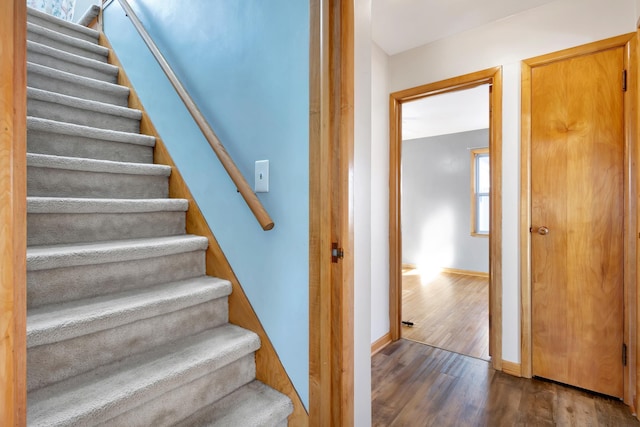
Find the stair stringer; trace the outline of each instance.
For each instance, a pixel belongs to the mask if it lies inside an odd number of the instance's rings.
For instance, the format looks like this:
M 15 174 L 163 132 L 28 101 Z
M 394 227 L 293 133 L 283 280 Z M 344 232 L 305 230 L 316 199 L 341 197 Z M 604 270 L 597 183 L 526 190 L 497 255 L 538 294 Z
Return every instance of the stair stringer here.
M 272 344 L 234 272 L 191 193 L 179 170 L 173 161 L 167 149 L 144 107 L 106 35 L 101 30 L 98 43 L 109 49 L 107 62 L 119 68 L 117 84 L 130 88 L 128 107 L 142 111 L 142 117 L 140 121 L 140 134 L 156 137 L 154 152 L 154 163 L 170 166 L 172 170 L 169 180 L 169 198 L 187 199 L 189 203 L 186 215 L 186 233 L 207 237 L 209 243 L 206 253 L 206 274 L 230 281 L 232 285 L 232 294 L 228 297 L 229 313 L 229 322 L 254 332 L 260 337 L 261 345 L 255 354 L 256 372 L 256 379 L 289 397 L 293 404 L 293 412 L 288 419 L 289 425 L 304 427 L 309 426 L 309 416 L 294 386 Z

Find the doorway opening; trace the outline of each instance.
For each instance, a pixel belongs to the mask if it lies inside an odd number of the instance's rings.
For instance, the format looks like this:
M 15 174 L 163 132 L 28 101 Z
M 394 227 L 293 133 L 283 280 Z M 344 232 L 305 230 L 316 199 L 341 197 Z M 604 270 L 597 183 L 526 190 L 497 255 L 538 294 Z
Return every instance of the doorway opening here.
M 477 239 L 488 239 L 488 354 L 495 369 L 502 370 L 501 333 L 502 320 L 500 303 L 502 294 L 501 279 L 501 178 L 502 85 L 501 66 L 454 78 L 393 93 L 390 96 L 390 313 L 391 337 L 393 341 L 400 339 L 403 334 L 402 328 L 403 314 L 403 239 L 408 239 L 403 234 L 403 223 L 402 210 L 404 203 L 401 197 L 403 189 L 402 157 L 403 153 L 403 116 L 408 114 L 410 102 L 445 94 L 452 94 L 481 87 L 487 88 L 489 113 L 487 133 L 488 139 L 490 173 L 489 222 L 489 237 L 473 237 Z M 485 194 L 475 192 L 476 203 L 484 204 L 487 200 L 476 198 Z M 415 265 L 421 273 L 429 268 L 422 265 Z M 471 220 L 465 226 L 466 233 L 470 233 Z M 467 162 L 471 162 L 471 151 L 469 149 Z M 457 273 L 452 270 L 445 274 Z M 470 146 L 465 148 L 479 148 Z M 448 266 L 439 265 L 440 268 Z
M 489 271 L 490 197 L 489 100 L 491 85 L 484 85 L 431 96 L 404 103 L 402 114 L 402 148 L 401 169 L 402 203 L 402 337 L 450 351 L 489 361 Z

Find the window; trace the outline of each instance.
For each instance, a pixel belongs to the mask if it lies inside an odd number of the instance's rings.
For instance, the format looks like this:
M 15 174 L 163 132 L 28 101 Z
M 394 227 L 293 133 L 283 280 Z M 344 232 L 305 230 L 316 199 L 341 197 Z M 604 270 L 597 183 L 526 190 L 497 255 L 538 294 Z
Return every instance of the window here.
M 490 189 L 490 173 L 489 148 L 471 149 L 471 236 L 489 236 Z

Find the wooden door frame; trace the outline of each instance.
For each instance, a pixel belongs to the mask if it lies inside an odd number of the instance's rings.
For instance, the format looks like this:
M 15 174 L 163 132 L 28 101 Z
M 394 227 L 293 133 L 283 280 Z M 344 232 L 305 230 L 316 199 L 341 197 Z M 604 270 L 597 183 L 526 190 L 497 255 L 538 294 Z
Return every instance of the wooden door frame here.
M 310 201 L 309 272 L 309 424 L 313 426 L 352 426 L 354 422 L 354 342 L 353 319 L 354 294 L 353 217 L 354 92 L 354 2 L 339 0 L 311 0 L 310 5 L 310 125 L 309 158 Z M 332 263 L 332 242 L 337 242 L 344 252 L 344 257 Z
M 2 56 L 0 63 L 0 340 L 0 418 L 7 426 L 21 426 L 26 424 L 26 2 L 18 0 L 0 0 L 0 10 L 4 11 L 0 16 L 0 52 Z
M 636 238 L 638 229 L 637 219 L 636 182 L 637 176 L 636 165 L 638 153 L 636 147 L 637 139 L 637 115 L 638 87 L 636 53 L 636 33 L 631 33 L 528 59 L 522 62 L 521 89 L 521 143 L 520 160 L 521 164 L 520 217 L 521 332 L 521 364 L 523 377 L 532 377 L 532 320 L 531 291 L 531 235 L 529 229 L 531 224 L 531 73 L 533 68 L 554 62 L 613 48 L 623 47 L 625 51 L 625 66 L 628 78 L 627 89 L 624 95 L 625 111 L 625 140 L 624 237 L 624 339 L 628 349 L 628 362 L 624 370 L 624 402 L 634 407 L 633 399 L 636 393 L 637 326 Z
M 390 272 L 389 301 L 390 331 L 392 341 L 398 340 L 401 336 L 402 269 L 401 208 L 401 144 L 402 103 L 444 93 L 467 89 L 486 84 L 491 84 L 490 101 L 490 183 L 491 187 L 490 210 L 489 261 L 489 287 L 490 291 L 489 304 L 490 318 L 489 345 L 493 368 L 502 371 L 502 210 L 502 66 L 484 70 L 396 92 L 390 94 L 389 114 L 390 120 L 389 222 L 389 250 Z

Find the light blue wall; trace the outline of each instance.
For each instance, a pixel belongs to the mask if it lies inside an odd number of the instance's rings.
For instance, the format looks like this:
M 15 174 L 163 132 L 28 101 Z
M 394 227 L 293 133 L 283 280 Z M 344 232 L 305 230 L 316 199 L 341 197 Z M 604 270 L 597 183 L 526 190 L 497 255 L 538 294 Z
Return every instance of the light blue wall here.
M 275 222 L 275 229 L 266 232 L 262 230 L 139 37 L 117 1 L 107 5 L 104 13 L 105 31 L 135 88 L 231 264 L 305 405 L 308 401 L 308 115 L 309 2 L 284 0 L 258 0 L 178 1 L 129 0 L 131 5 L 249 182 L 253 186 L 253 165 L 256 160 L 270 159 L 270 192 L 258 195 Z
M 488 147 L 489 140 L 488 128 L 471 131 L 402 141 L 402 253 L 403 263 L 415 264 L 427 274 L 441 268 L 450 268 L 488 273 L 489 253 L 488 238 L 471 236 L 471 198 L 470 194 L 471 172 L 471 148 Z

